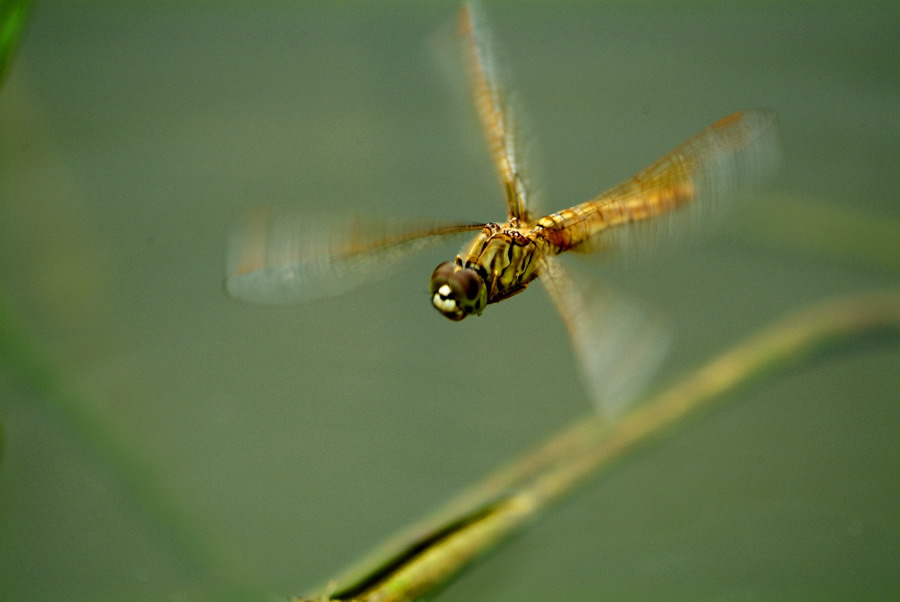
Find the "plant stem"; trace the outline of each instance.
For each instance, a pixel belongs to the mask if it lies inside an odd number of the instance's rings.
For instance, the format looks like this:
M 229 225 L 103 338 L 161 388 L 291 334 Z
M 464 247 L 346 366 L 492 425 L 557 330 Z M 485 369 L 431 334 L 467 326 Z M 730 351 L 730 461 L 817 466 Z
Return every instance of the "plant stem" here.
M 644 443 L 682 422 L 687 417 L 752 381 L 792 365 L 826 349 L 871 334 L 885 334 L 894 339 L 900 332 L 900 292 L 853 297 L 831 302 L 790 315 L 755 334 L 685 378 L 640 405 L 611 426 L 598 415 L 587 416 L 464 493 L 436 515 L 400 534 L 307 600 L 403 601 L 416 599 L 441 586 L 473 560 L 590 477 Z
M 187 574 L 194 579 L 218 580 L 222 577 L 215 552 L 205 541 L 192 522 L 172 497 L 163 490 L 157 471 L 134 451 L 101 417 L 88 409 L 90 404 L 74 393 L 63 375 L 41 351 L 29 344 L 28 337 L 11 310 L 11 305 L 0 295 L 0 366 L 13 378 L 15 383 L 48 410 L 48 415 L 74 436 L 90 458 L 104 468 L 119 487 L 125 497 L 148 522 Z

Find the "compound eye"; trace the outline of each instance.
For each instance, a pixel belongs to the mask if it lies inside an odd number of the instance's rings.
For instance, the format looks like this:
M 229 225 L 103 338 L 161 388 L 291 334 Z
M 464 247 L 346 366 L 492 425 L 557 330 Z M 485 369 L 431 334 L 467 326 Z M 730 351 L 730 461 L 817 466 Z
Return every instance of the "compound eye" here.
M 431 277 L 430 286 L 432 297 L 432 303 L 436 309 L 451 320 L 458 321 L 473 313 L 480 315 L 487 304 L 487 288 L 483 279 L 475 270 L 464 268 L 452 262 L 444 262 L 435 269 Z
M 474 270 L 464 269 L 455 273 L 451 278 L 449 282 L 451 289 L 455 294 L 457 298 L 472 302 L 477 299 L 483 286 L 483 280 Z
M 435 269 L 430 280 L 430 288 L 431 294 L 436 293 L 443 285 L 448 284 L 457 268 L 454 262 L 447 261 L 438 265 Z

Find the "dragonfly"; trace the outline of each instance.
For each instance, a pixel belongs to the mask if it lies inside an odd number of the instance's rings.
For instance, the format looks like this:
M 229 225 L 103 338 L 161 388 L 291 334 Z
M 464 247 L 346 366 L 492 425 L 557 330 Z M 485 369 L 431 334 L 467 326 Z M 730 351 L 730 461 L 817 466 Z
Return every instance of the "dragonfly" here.
M 777 154 L 775 112 L 762 109 L 741 111 L 720 119 L 635 175 L 591 200 L 542 216 L 534 210 L 530 184 L 525 173 L 515 111 L 497 65 L 494 48 L 480 5 L 464 4 L 459 14 L 459 33 L 470 86 L 491 159 L 501 182 L 507 213 L 505 222 L 440 224 L 352 218 L 320 222 L 306 216 L 276 216 L 264 211 L 249 220 L 230 244 L 226 290 L 233 297 L 251 302 L 274 304 L 305 301 L 346 292 L 385 272 L 399 259 L 457 234 L 473 236 L 454 259 L 437 265 L 429 280 L 429 297 L 434 309 L 454 322 L 482 314 L 487 307 L 521 293 L 533 282 L 540 279 L 563 319 L 594 401 L 604 412 L 622 405 L 637 387 L 639 373 L 652 374 L 648 366 L 658 362 L 664 348 L 661 328 L 633 305 L 573 275 L 557 258 L 565 252 L 589 253 L 628 244 L 616 234 L 648 220 L 662 220 L 691 206 L 718 207 L 769 176 Z

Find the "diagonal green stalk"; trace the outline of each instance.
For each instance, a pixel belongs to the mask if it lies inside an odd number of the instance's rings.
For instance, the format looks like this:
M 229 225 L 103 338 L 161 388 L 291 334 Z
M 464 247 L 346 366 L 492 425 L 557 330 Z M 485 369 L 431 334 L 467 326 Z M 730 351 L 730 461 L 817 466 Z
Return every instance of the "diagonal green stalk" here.
M 8 66 L 16 49 L 28 15 L 30 0 L 0 0 L 0 84 L 2 84 Z
M 0 365 L 16 385 L 41 402 L 69 433 L 77 437 L 83 449 L 101 466 L 105 468 L 139 513 L 145 517 L 184 570 L 194 578 L 219 578 L 218 569 L 221 565 L 183 511 L 160 487 L 160 479 L 151 466 L 131 450 L 131 446 L 115 434 L 115 430 L 88 409 L 89 405 L 69 388 L 64 379 L 47 358 L 31 345 L 4 299 L 0 298 Z
M 436 515 L 407 530 L 308 599 L 315 600 L 403 601 L 417 599 L 445 584 L 466 565 L 535 517 L 539 512 L 612 463 L 705 408 L 751 382 L 798 363 L 812 355 L 870 334 L 886 334 L 894 341 L 900 334 L 900 292 L 856 297 L 834 301 L 790 315 L 759 332 L 634 409 L 614 425 L 609 426 L 598 416 L 587 416 L 463 494 Z

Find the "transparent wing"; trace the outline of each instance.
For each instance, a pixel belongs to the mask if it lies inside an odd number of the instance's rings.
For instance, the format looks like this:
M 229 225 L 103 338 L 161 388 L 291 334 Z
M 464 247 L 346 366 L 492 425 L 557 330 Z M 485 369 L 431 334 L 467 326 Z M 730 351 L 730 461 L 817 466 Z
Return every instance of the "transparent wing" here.
M 517 135 L 517 127 L 508 92 L 502 81 L 485 16 L 479 5 L 468 2 L 462 6 L 459 20 L 461 36 L 471 88 L 489 150 L 504 189 L 508 215 L 530 222 L 528 202 L 528 184 L 521 169 L 522 159 L 521 145 Z
M 546 257 L 540 279 L 565 323 L 586 389 L 597 410 L 610 417 L 617 416 L 634 401 L 655 375 L 670 346 L 670 332 L 659 318 L 646 312 L 638 305 L 606 289 L 601 289 L 593 279 L 574 275 L 557 258 Z
M 306 301 L 341 294 L 365 282 L 383 276 L 389 267 L 404 257 L 454 235 L 481 229 L 483 224 L 399 224 L 387 221 L 365 220 L 358 217 L 324 219 L 262 209 L 252 216 L 230 237 L 227 261 L 226 292 L 235 298 L 253 303 L 280 304 Z
M 694 222 L 705 221 L 724 205 L 757 187 L 772 175 L 780 162 L 780 156 L 775 113 L 767 110 L 749 110 L 730 115 L 708 127 L 631 178 L 594 199 L 553 215 L 563 247 L 584 251 L 591 251 L 626 245 L 637 229 L 612 227 L 655 218 L 646 222 L 654 233 L 683 235 L 691 230 Z M 651 238 L 644 235 L 639 244 L 645 245 Z

